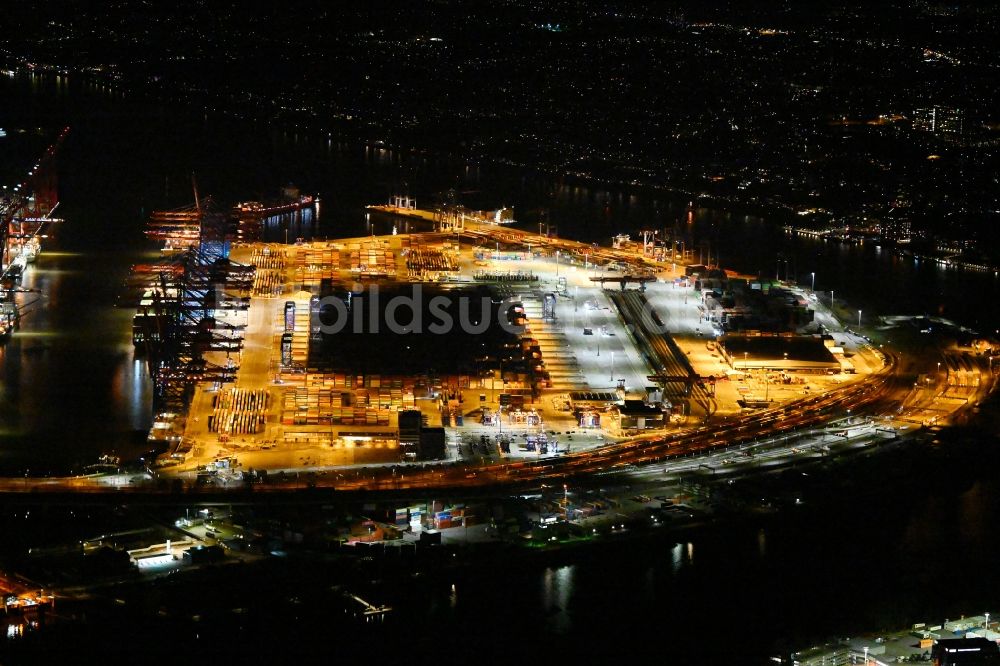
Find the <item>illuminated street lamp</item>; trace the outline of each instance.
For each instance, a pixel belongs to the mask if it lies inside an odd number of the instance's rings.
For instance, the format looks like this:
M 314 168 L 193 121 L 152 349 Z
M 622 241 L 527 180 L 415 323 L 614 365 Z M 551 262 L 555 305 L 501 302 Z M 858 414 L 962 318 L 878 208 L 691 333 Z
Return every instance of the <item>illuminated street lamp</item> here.
M 783 374 L 787 371 L 788 365 L 787 367 L 788 353 L 784 351 L 783 356 L 784 363 L 783 365 L 782 372 Z
M 499 432 L 502 434 L 502 407 L 500 403 L 500 399 L 497 395 L 497 412 Z M 503 357 L 502 354 L 499 358 L 499 373 L 501 381 L 501 391 L 503 390 L 503 386 L 502 365 Z
M 860 329 L 861 325 L 862 309 L 861 311 L 859 308 L 858 313 L 858 326 Z
M 556 276 L 558 279 L 559 273 L 559 261 L 560 251 L 556 249 Z
M 811 291 L 815 291 L 815 272 L 811 272 L 811 279 L 812 277 L 811 286 Z

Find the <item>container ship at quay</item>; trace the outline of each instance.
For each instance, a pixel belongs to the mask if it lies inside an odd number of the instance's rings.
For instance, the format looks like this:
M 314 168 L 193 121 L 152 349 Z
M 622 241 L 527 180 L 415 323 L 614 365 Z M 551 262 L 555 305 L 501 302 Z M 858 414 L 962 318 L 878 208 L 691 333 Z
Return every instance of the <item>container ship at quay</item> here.
M 263 202 L 254 201 L 242 202 L 236 205 L 233 210 L 234 215 L 242 219 L 246 218 L 259 219 L 301 211 L 319 205 L 319 199 L 310 195 L 301 195 L 292 200 L 279 200 Z
M 55 139 L 27 171 L 25 176 L 14 181 L 5 183 L 0 191 L 0 341 L 6 341 L 18 327 L 24 311 L 38 299 L 26 300 L 23 295 L 33 291 L 21 286 L 25 275 L 42 250 L 42 241 L 50 237 L 55 224 L 62 221 L 52 216 L 59 204 L 56 159 L 62 143 L 69 131 L 67 127 L 62 129 Z M 0 134 L 0 139 L 7 141 L 17 138 L 18 134 L 5 131 Z
M 232 207 L 231 216 L 235 223 L 235 240 L 242 242 L 251 242 L 263 240 L 266 228 L 273 230 L 277 228 L 300 228 L 303 224 L 307 225 L 316 220 L 319 214 L 320 198 L 314 195 L 302 194 L 298 188 L 292 185 L 282 188 L 280 196 L 262 201 L 244 201 Z

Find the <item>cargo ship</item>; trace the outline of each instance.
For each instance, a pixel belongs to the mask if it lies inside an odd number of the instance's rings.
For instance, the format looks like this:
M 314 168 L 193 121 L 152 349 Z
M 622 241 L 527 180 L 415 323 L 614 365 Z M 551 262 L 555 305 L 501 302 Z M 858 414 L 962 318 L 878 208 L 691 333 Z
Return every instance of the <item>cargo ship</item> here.
M 41 241 L 51 235 L 53 226 L 62 221 L 52 217 L 59 205 L 56 165 L 56 157 L 60 146 L 69 131 L 68 127 L 62 130 L 33 166 L 27 172 L 27 176 L 9 187 L 5 183 L 0 201 L 0 340 L 6 340 L 19 325 L 23 312 L 31 303 L 18 302 L 16 294 L 34 291 L 19 286 L 29 265 L 36 261 L 41 249 Z
M 279 198 L 263 202 L 257 201 L 247 201 L 236 204 L 232 209 L 231 216 L 236 222 L 236 240 L 240 242 L 251 242 L 260 240 L 264 232 L 265 223 L 269 224 L 277 218 L 282 218 L 282 224 L 287 224 L 294 220 L 309 223 L 318 216 L 320 200 L 318 196 L 304 195 L 294 186 L 283 187 Z
M 268 217 L 301 211 L 319 205 L 319 196 L 304 195 L 294 184 L 289 184 L 281 188 L 280 197 L 265 202 L 249 201 L 239 203 L 233 207 L 233 215 L 239 219 L 254 219 L 259 220 Z
M 233 210 L 234 214 L 242 219 L 247 217 L 262 218 L 294 212 L 313 207 L 319 202 L 319 198 L 308 195 L 302 195 L 291 201 L 286 200 L 267 202 L 248 201 L 237 204 Z
M 17 244 L 9 243 L 8 252 L 10 260 L 0 277 L 0 341 L 6 341 L 19 326 L 23 305 L 19 305 L 15 299 L 15 294 L 31 291 L 20 286 L 29 265 L 35 262 L 40 251 L 40 243 L 36 234 L 27 239 L 23 239 Z

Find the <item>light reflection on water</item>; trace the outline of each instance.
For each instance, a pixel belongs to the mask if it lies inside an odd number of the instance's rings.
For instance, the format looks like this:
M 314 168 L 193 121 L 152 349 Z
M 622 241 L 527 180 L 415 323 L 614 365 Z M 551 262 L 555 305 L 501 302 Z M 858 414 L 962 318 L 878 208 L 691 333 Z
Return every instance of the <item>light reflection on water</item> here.
M 302 210 L 284 213 L 265 218 L 262 223 L 262 240 L 266 242 L 295 242 L 299 237 L 307 241 L 312 239 L 318 235 L 320 217 L 317 208 L 306 208 Z
M 572 623 L 570 612 L 570 606 L 573 596 L 573 590 L 575 565 L 565 565 L 557 568 L 547 567 L 542 575 L 542 607 L 548 616 L 548 629 L 556 633 L 565 633 L 571 629 Z
M 673 573 L 677 573 L 683 567 L 683 548 L 681 544 L 677 542 L 671 550 L 671 569 Z
M 93 461 L 101 453 L 113 451 L 128 455 L 149 425 L 149 388 L 145 366 L 134 357 L 130 336 L 130 312 L 113 308 L 113 290 L 126 268 L 120 258 L 109 262 L 106 255 L 72 251 L 50 252 L 45 247 L 37 262 L 28 267 L 22 287 L 30 291 L 16 295 L 24 313 L 19 328 L 3 346 L 0 359 L 0 449 L 3 453 L 3 471 L 10 474 L 24 465 L 37 472 L 62 471 Z M 76 219 L 75 224 L 87 224 L 86 220 Z

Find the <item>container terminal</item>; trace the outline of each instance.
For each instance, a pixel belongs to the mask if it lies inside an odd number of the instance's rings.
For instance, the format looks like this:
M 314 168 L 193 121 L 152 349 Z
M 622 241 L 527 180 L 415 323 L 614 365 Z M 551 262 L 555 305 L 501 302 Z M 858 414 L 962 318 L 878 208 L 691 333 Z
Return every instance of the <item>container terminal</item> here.
M 174 494 L 152 523 L 143 503 L 127 509 L 141 527 L 80 541 L 81 552 L 38 551 L 34 565 L 75 574 L 44 587 L 16 574 L 0 578 L 16 616 L 10 626 L 22 632 L 34 614 L 99 583 L 145 580 L 234 563 L 254 564 L 286 548 L 310 547 L 317 534 L 346 546 L 343 557 L 405 550 L 454 555 L 466 545 L 521 546 L 524 553 L 639 537 L 666 528 L 686 531 L 728 515 L 721 488 L 735 498 L 732 482 L 791 463 L 813 471 L 834 457 L 890 447 L 917 432 L 930 436 L 978 406 L 994 388 L 994 342 L 969 335 L 903 367 L 899 352 L 843 325 L 810 291 L 787 282 L 737 274 L 654 238 L 617 238 L 611 247 L 599 247 L 499 225 L 497 215 L 456 216 L 410 208 L 372 207 L 369 214 L 421 216 L 426 232 L 278 244 L 240 240 L 239 231 L 267 221 L 253 206 L 228 207 L 199 196 L 191 207 L 152 214 L 148 233 L 166 249 L 156 262 L 135 267 L 129 284 L 134 306 L 133 342 L 149 366 L 156 390 L 156 415 L 150 438 L 162 453 L 143 470 L 60 478 L 0 479 L 3 494 L 31 492 L 33 500 L 67 493 Z M 886 636 L 805 650 L 791 657 L 799 663 L 846 663 L 863 652 L 907 657 L 949 648 Z M 290 515 L 296 505 L 270 501 L 276 492 L 309 490 L 332 489 L 352 510 L 338 517 Z M 361 621 L 384 617 L 392 608 L 344 589 L 335 599 Z M 900 317 L 865 329 L 878 337 L 885 329 L 921 337 L 920 323 Z M 251 503 L 228 501 L 249 487 L 266 494 Z M 316 199 L 293 202 L 292 214 L 315 213 Z M 765 514 L 777 505 L 747 507 L 738 510 Z
M 403 216 L 427 224 L 424 232 L 279 244 L 245 240 L 266 217 L 257 206 L 220 207 L 196 194 L 194 206 L 152 214 L 148 234 L 165 248 L 160 262 L 135 267 L 131 285 L 137 308 L 132 333 L 137 350 L 145 354 L 155 386 L 156 418 L 149 438 L 163 451 L 150 471 L 206 486 L 239 484 L 271 472 L 308 472 L 337 487 L 418 487 L 422 485 L 478 485 L 619 470 L 728 446 L 862 411 L 900 388 L 888 380 L 897 370 L 894 354 L 842 325 L 811 291 L 785 281 L 738 274 L 711 264 L 711 257 L 651 231 L 636 241 L 621 236 L 608 248 L 512 228 L 510 212 L 469 212 L 457 207 L 420 210 L 409 196 L 368 208 L 368 215 Z M 938 423 L 950 413 L 978 401 L 993 383 L 980 380 L 989 343 L 979 340 L 971 355 L 960 352 L 907 389 L 910 410 L 881 417 L 880 427 L 892 430 Z M 316 209 L 319 200 L 296 198 L 295 210 Z

